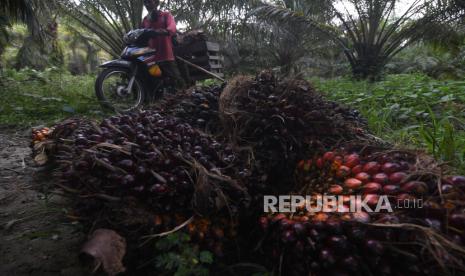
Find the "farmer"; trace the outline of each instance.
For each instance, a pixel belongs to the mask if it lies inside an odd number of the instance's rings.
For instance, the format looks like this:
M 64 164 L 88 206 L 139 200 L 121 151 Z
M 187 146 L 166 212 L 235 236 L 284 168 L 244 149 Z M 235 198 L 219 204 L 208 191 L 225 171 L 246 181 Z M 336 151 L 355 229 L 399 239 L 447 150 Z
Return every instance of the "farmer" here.
M 160 35 L 154 38 L 149 41 L 149 47 L 157 49 L 154 59 L 159 65 L 164 75 L 172 80 L 177 88 L 184 88 L 185 83 L 177 66 L 174 55 L 173 46 L 173 41 L 172 37 L 176 34 L 176 25 L 173 15 L 168 11 L 159 11 L 159 0 L 144 0 L 144 5 L 149 13 L 142 21 L 142 28 L 151 28 L 157 31 Z

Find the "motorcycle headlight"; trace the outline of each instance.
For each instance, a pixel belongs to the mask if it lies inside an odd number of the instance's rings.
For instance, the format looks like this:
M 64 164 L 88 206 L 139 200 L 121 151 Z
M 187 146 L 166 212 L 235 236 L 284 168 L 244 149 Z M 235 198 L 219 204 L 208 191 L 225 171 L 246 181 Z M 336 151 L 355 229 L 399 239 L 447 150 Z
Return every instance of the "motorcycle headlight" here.
M 150 75 L 156 77 L 160 77 L 162 76 L 162 72 L 160 67 L 158 65 L 154 65 L 150 67 L 149 68 L 148 70 Z

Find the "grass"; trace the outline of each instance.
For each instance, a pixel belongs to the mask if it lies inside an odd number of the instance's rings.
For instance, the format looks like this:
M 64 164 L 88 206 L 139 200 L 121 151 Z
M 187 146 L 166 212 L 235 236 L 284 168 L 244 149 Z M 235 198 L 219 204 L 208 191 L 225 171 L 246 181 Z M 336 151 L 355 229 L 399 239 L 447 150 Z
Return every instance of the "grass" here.
M 331 99 L 346 104 L 359 110 L 368 121 L 371 131 L 382 138 L 398 145 L 425 149 L 439 160 L 449 163 L 461 173 L 465 173 L 465 81 L 438 81 L 423 75 L 407 74 L 409 75 L 389 75 L 384 81 L 373 83 L 342 78 L 329 80 L 313 79 L 314 85 Z M 42 72 L 26 69 L 20 71 L 8 70 L 3 71 L 0 83 L 0 92 L 2 103 L 0 107 L 0 126 L 15 127 L 28 127 L 40 125 L 50 125 L 69 117 L 77 116 L 100 117 L 105 115 L 98 103 L 94 94 L 94 87 L 95 76 L 73 76 L 56 68 L 51 68 Z
M 41 72 L 31 69 L 24 69 L 20 71 L 10 70 L 6 70 L 1 73 L 0 93 L 2 102 L 0 106 L 0 126 L 15 127 L 21 128 L 42 125 L 48 125 L 72 116 L 80 116 L 99 117 L 103 115 L 102 110 L 99 105 L 94 94 L 94 86 L 95 76 L 73 76 L 56 68 L 51 68 Z
M 335 79 L 331 80 L 313 79 L 314 85 L 331 99 L 344 103 L 359 110 L 368 121 L 370 129 L 378 136 L 393 143 L 398 145 L 425 149 L 439 160 L 446 162 L 457 168 L 459 172 L 465 172 L 465 81 L 438 81 L 422 75 L 408 74 L 410 75 L 389 75 L 384 81 L 373 83 L 361 81 L 353 81 L 349 79 Z

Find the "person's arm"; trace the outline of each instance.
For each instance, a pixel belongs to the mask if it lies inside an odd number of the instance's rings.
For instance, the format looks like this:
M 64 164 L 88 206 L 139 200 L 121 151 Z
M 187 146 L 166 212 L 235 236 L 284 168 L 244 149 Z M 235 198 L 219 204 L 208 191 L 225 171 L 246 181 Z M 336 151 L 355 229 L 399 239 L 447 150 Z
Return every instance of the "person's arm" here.
M 146 23 L 146 17 L 144 17 L 141 22 L 139 26 L 140 29 L 146 28 L 145 25 L 146 27 L 145 21 Z
M 174 18 L 170 12 L 168 12 L 165 14 L 166 18 L 166 29 L 170 35 L 176 35 L 176 24 Z

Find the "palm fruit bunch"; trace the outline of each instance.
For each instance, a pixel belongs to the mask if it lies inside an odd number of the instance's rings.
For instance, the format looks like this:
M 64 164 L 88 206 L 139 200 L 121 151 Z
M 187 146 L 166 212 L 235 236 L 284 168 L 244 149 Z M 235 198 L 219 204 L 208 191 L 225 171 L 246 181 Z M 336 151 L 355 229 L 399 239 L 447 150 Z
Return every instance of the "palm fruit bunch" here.
M 366 125 L 364 120 L 360 118 L 357 111 L 349 109 L 339 104 L 324 99 L 308 82 L 301 80 L 279 80 L 271 71 L 263 71 L 254 78 L 241 76 L 232 79 L 221 94 L 220 99 L 220 117 L 223 123 L 224 133 L 231 143 L 244 152 L 249 151 L 256 166 L 253 170 L 259 170 L 262 174 L 251 180 L 252 186 L 259 186 L 263 183 L 267 193 L 274 189 L 285 191 L 293 184 L 288 182 L 292 177 L 295 163 L 300 159 L 304 158 L 316 149 L 324 148 L 329 145 L 333 145 L 340 140 L 362 139 L 364 135 L 362 128 Z
M 174 94 L 166 95 L 156 106 L 161 110 L 168 114 L 181 118 L 185 122 L 196 128 L 206 131 L 208 133 L 217 134 L 221 129 L 221 124 L 218 113 L 219 105 L 219 97 L 225 85 L 213 85 L 206 87 L 197 87 L 184 91 L 180 91 Z
M 415 156 L 407 152 L 395 152 L 391 154 L 382 154 L 378 153 L 363 155 L 355 152 L 349 153 L 329 151 L 318 157 L 308 160 L 300 160 L 297 166 L 297 173 L 299 184 L 304 191 L 308 193 L 315 192 L 325 192 L 337 195 L 349 195 L 360 194 L 370 198 L 369 203 L 376 206 L 378 199 L 378 195 L 383 194 L 387 195 L 393 199 L 401 199 L 410 196 L 421 196 L 427 194 L 430 189 L 435 189 L 434 184 L 429 185 L 417 179 L 414 173 L 417 169 L 415 165 Z
M 323 155 L 299 162 L 296 169 L 297 181 L 296 194 L 312 195 L 312 199 L 328 195 L 341 196 L 343 204 L 337 211 L 325 212 L 326 205 L 321 212 L 316 212 L 300 207 L 293 213 L 275 213 L 262 216 L 259 222 L 266 236 L 263 245 L 264 252 L 270 252 L 274 261 L 281 260 L 282 271 L 292 271 L 296 274 L 312 273 L 316 275 L 343 275 L 355 273 L 362 275 L 380 274 L 385 275 L 437 275 L 443 273 L 463 273 L 465 257 L 465 224 L 464 205 L 465 177 L 460 176 L 442 177 L 434 162 L 423 156 L 412 152 L 387 150 L 363 150 L 357 151 L 343 149 L 326 152 Z M 376 206 L 381 196 L 387 196 L 394 212 L 385 211 L 376 213 L 362 211 L 348 212 L 350 196 L 359 195 L 372 207 Z M 418 205 L 406 209 L 404 202 Z M 304 202 L 312 206 L 315 202 Z
M 32 129 L 32 140 L 34 144 L 40 142 L 45 141 L 53 131 L 53 128 L 43 127 L 44 128 Z
M 229 218 L 224 217 L 196 218 L 186 226 L 187 231 L 190 236 L 192 241 L 202 247 L 214 253 L 218 257 L 225 257 L 225 252 L 232 246 L 237 236 L 237 222 L 233 221 Z
M 232 150 L 175 117 L 163 115 L 155 111 L 141 111 L 105 119 L 99 124 L 93 123 L 83 124 L 72 132 L 71 136 L 61 140 L 62 144 L 57 147 L 56 158 L 60 166 L 61 186 L 71 192 L 76 192 L 82 197 L 89 198 L 96 197 L 113 200 L 129 197 L 137 198 L 149 206 L 153 210 L 160 212 L 194 210 L 203 213 L 218 210 L 228 205 L 234 213 L 241 204 L 246 204 L 247 192 L 241 185 L 226 175 L 235 173 L 236 156 Z

